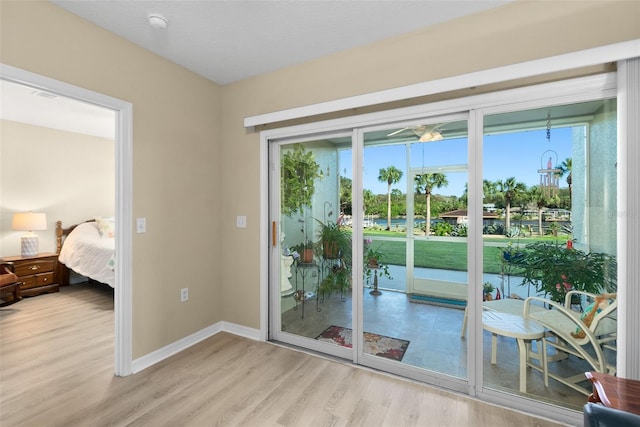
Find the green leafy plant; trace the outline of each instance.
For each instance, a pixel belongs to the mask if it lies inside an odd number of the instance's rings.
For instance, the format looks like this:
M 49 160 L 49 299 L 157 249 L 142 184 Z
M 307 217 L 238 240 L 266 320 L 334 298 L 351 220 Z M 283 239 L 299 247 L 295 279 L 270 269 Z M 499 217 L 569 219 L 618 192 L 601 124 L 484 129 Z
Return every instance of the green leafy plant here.
M 364 271 L 367 282 L 369 282 L 373 276 L 373 274 L 377 274 L 379 278 L 380 277 L 386 277 L 390 279 L 393 279 L 389 271 L 389 266 L 381 261 L 383 254 L 380 249 L 381 245 L 374 248 L 369 244 L 366 250 L 364 257 L 364 264 L 365 266 Z
M 303 207 L 311 205 L 313 196 L 315 191 L 315 179 L 321 177 L 319 164 L 315 160 L 315 155 L 310 151 L 306 151 L 302 144 L 295 144 L 293 150 L 284 153 L 281 160 L 281 176 L 282 212 L 286 215 L 290 216 L 296 213 L 303 214 Z
M 313 242 L 307 241 L 298 244 L 292 247 L 291 251 L 296 253 L 300 256 L 295 260 L 304 263 L 309 263 L 313 262 L 314 247 Z
M 432 226 L 434 236 L 449 236 L 453 230 L 453 226 L 451 224 L 444 222 L 438 222 Z
M 491 282 L 485 282 L 483 285 L 483 294 L 484 300 L 492 300 L 493 298 L 493 293 L 495 290 L 495 288 Z
M 589 253 L 573 248 L 572 244 L 564 245 L 548 242 L 535 242 L 527 245 L 514 256 L 509 257 L 509 262 L 520 270 L 518 274 L 523 276 L 522 285 L 531 284 L 538 293 L 545 293 L 551 300 L 563 303 L 568 290 L 578 290 L 598 294 L 607 288 L 606 284 L 612 279 L 605 278 L 605 265 L 611 262 L 615 262 L 611 256 L 601 253 Z
M 491 282 L 485 282 L 483 285 L 483 293 L 485 294 L 489 294 L 496 290 L 495 289 L 495 288 Z
M 351 271 L 343 265 L 334 265 L 329 272 L 320 283 L 318 287 L 318 292 L 324 296 L 332 294 L 334 292 L 339 292 L 343 294 L 347 293 L 351 287 Z
M 316 219 L 320 226 L 317 232 L 318 243 L 319 243 L 318 247 L 322 252 L 320 255 L 327 259 L 349 259 L 351 258 L 347 255 L 351 253 L 351 243 L 350 234 L 347 230 L 336 223 L 331 221 L 324 223 Z

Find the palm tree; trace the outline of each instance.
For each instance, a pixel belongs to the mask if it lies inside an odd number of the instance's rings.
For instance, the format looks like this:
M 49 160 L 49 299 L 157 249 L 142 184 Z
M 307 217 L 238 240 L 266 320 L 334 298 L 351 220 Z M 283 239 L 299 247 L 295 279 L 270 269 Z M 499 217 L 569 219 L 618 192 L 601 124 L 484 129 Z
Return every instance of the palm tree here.
M 370 208 L 374 206 L 376 202 L 376 197 L 371 190 L 365 189 L 363 191 L 363 207 L 365 216 L 367 212 L 367 208 Z
M 340 211 L 345 214 L 350 215 L 352 214 L 352 202 L 351 198 L 352 188 L 352 180 L 346 177 L 340 176 Z
M 561 178 L 566 175 L 567 175 L 566 181 L 568 185 L 569 191 L 569 197 L 571 201 L 572 187 L 572 158 L 566 158 L 561 164 L 556 166 L 556 169 L 558 169 L 557 175 Z
M 536 205 L 537 209 L 538 221 L 538 225 L 539 235 L 542 236 L 544 235 L 543 231 L 542 222 L 542 209 L 548 205 L 550 201 L 542 190 L 539 186 L 532 186 L 529 192 L 529 197 L 532 202 Z
M 526 192 L 527 187 L 524 183 L 516 181 L 516 177 L 511 177 L 503 181 L 501 180 L 497 182 L 497 192 L 504 201 L 505 205 L 505 231 L 510 229 L 510 212 L 512 203 L 522 197 Z
M 495 199 L 497 191 L 497 187 L 498 183 L 485 179 L 483 181 L 483 200 L 485 203 L 489 201 L 493 203 Z
M 380 169 L 378 179 L 381 182 L 385 182 L 388 184 L 387 199 L 387 230 L 391 230 L 391 185 L 399 182 L 403 174 L 403 172 L 394 166 L 391 166 L 385 169 Z
M 431 209 L 431 198 L 432 190 L 436 188 L 440 188 L 448 185 L 448 181 L 446 175 L 439 173 L 434 173 L 432 174 L 426 174 L 416 175 L 415 179 L 416 193 L 420 194 L 423 190 L 426 198 L 425 227 L 425 235 L 429 235 L 430 231 Z

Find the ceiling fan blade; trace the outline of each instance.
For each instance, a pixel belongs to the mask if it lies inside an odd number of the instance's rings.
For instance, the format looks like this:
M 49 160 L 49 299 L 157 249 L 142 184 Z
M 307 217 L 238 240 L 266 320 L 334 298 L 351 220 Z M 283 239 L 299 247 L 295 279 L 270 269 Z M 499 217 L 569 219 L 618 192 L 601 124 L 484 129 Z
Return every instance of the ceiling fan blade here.
M 398 134 L 402 132 L 411 129 L 409 128 L 404 128 L 397 130 L 388 134 L 387 133 L 387 137 L 390 137 Z
M 402 128 L 388 134 L 387 133 L 387 137 L 391 137 L 396 135 L 405 131 L 411 131 L 416 137 L 421 138 L 425 135 L 433 134 L 437 140 L 442 138 L 440 134 L 437 130 L 444 124 L 442 122 L 441 124 L 427 125 L 417 125 L 409 127 Z M 428 140 L 433 140 L 432 138 Z

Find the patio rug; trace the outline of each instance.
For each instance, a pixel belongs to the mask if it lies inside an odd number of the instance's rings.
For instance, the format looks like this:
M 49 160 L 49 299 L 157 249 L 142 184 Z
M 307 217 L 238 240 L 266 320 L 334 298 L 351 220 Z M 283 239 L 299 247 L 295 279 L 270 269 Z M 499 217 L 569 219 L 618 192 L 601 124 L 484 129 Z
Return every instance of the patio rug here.
M 364 332 L 365 346 L 364 353 L 387 358 L 398 361 L 401 361 L 406 351 L 410 341 L 366 332 Z M 352 330 L 348 328 L 332 325 L 315 338 L 322 341 L 335 343 L 345 347 L 352 348 Z

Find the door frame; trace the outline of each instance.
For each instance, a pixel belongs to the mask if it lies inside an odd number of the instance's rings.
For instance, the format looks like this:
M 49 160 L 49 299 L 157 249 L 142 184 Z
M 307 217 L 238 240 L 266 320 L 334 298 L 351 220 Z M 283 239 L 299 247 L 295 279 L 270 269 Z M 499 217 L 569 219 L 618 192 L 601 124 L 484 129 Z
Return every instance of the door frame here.
M 265 298 L 267 302 L 267 311 L 260 313 L 266 315 L 269 327 L 264 333 L 265 340 L 270 339 L 347 359 L 352 359 L 352 349 L 332 345 L 327 343 L 296 335 L 282 330 L 280 285 L 281 275 L 281 245 L 280 240 L 283 215 L 280 211 L 280 149 L 282 145 L 288 145 L 298 143 L 313 142 L 319 134 L 315 133 L 311 136 L 306 135 L 295 138 L 285 138 L 270 139 L 266 147 L 269 166 L 268 186 L 262 193 L 270 200 L 267 220 L 270 237 L 266 247 L 268 248 L 267 258 L 269 277 L 267 284 L 267 289 L 261 288 L 261 298 Z M 353 133 L 338 130 L 322 134 L 319 137 L 351 137 L 353 142 Z M 356 270 L 358 263 L 353 264 L 353 275 L 358 274 Z M 292 265 L 292 274 L 299 274 Z M 355 332 L 356 325 L 352 318 L 352 327 Z M 358 259 L 354 253 L 353 259 Z M 358 344 L 354 342 L 354 349 Z M 318 265 L 319 270 L 322 265 Z
M 114 375 L 125 376 L 132 374 L 132 291 L 131 287 L 132 245 L 132 177 L 133 173 L 132 120 L 132 104 L 118 99 L 11 66 L 0 63 L 0 79 L 32 87 L 115 111 L 115 210 L 118 223 L 116 230 L 116 283 L 114 290 Z

